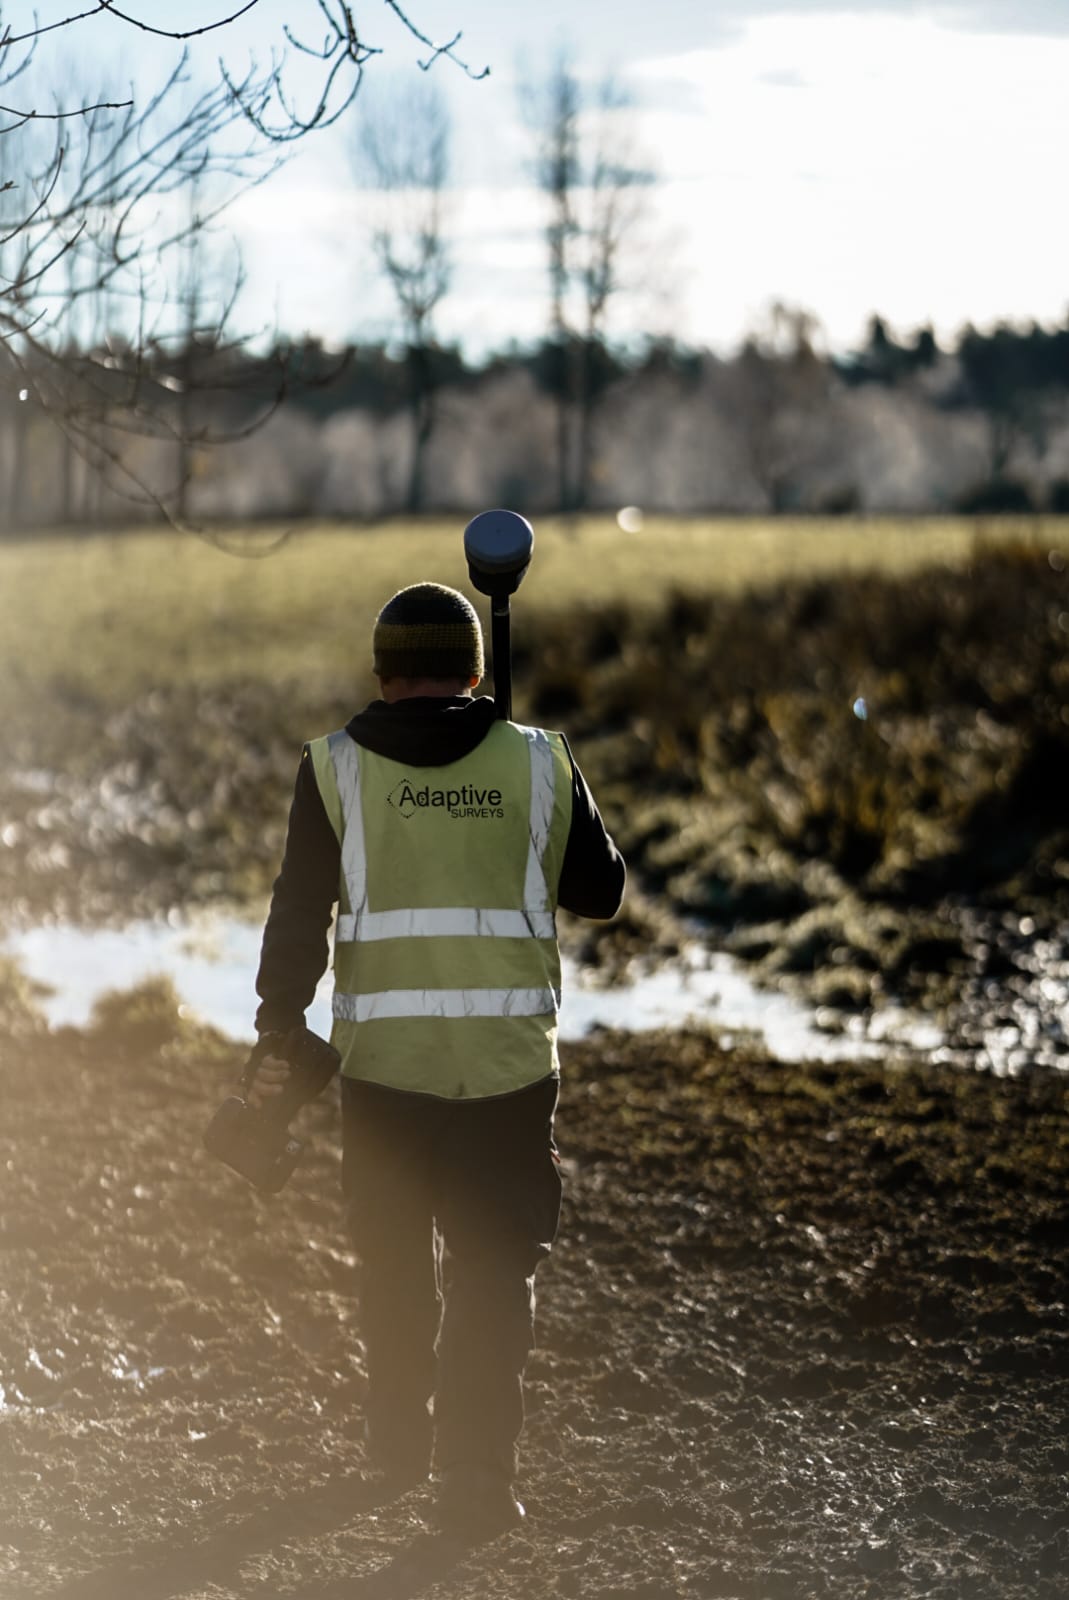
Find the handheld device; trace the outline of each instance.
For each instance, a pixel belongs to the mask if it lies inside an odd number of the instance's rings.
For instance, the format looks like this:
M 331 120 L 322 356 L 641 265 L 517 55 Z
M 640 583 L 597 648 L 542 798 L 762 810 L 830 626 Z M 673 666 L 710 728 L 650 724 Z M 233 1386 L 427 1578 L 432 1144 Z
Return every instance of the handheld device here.
M 511 720 L 511 672 L 510 597 L 518 588 L 529 566 L 533 550 L 534 534 L 531 524 L 518 513 L 503 508 L 480 513 L 465 527 L 464 549 L 472 584 L 479 592 L 490 596 L 496 716 L 503 720 Z
M 341 1065 L 338 1050 L 303 1025 L 283 1034 L 263 1034 L 251 1053 L 243 1071 L 239 1093 L 227 1097 L 216 1112 L 203 1137 L 207 1150 L 260 1190 L 277 1194 L 289 1179 L 300 1158 L 304 1144 L 289 1133 L 289 1125 L 301 1107 L 322 1092 Z M 261 1061 L 268 1055 L 281 1059 L 290 1067 L 290 1076 L 284 1091 L 257 1109 L 245 1099 Z

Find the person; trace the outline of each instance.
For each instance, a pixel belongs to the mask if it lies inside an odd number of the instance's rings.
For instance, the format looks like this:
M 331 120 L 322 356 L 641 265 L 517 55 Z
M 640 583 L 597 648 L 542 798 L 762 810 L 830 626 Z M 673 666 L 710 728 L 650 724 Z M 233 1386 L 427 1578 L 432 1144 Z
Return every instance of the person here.
M 534 1273 L 555 1239 L 562 1196 L 552 1129 L 558 1090 L 557 1020 L 561 972 L 554 917 L 557 905 L 586 918 L 609 919 L 622 901 L 626 870 L 563 735 L 496 719 L 493 699 L 472 694 L 483 674 L 483 638 L 477 614 L 463 594 L 432 582 L 395 593 L 376 618 L 372 646 L 381 695 L 338 731 L 305 746 L 297 775 L 284 853 L 264 932 L 257 984 L 257 1032 L 279 1034 L 301 1023 L 327 961 L 327 933 L 336 900 L 332 1042 L 340 1050 L 344 1199 L 357 1264 L 359 1317 L 368 1375 L 365 1422 L 368 1457 L 383 1496 L 399 1493 L 437 1473 L 436 1521 L 461 1534 L 491 1535 L 523 1518 L 514 1483 L 523 1417 L 522 1375 L 533 1341 Z M 255 1105 L 285 1086 L 286 1064 L 267 1054 L 249 1093 Z

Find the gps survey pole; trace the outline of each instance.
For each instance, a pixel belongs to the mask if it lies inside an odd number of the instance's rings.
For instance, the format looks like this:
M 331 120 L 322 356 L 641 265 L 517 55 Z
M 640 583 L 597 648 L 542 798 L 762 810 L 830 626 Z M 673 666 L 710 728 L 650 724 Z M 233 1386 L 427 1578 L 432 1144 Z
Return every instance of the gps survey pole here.
M 492 644 L 496 714 L 498 719 L 511 720 L 511 674 L 510 599 L 526 573 L 533 549 L 534 535 L 530 523 L 517 513 L 506 510 L 491 510 L 478 515 L 468 524 L 464 534 L 464 549 L 472 585 L 491 599 Z

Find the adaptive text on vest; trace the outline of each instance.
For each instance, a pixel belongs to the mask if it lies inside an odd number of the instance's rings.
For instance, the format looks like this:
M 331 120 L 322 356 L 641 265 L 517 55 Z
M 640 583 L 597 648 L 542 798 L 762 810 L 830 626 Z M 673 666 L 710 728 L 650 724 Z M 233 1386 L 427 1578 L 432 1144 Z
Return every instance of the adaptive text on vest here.
M 407 819 L 424 809 L 444 809 L 453 817 L 500 818 L 504 816 L 502 791 L 497 788 L 480 788 L 474 785 L 464 784 L 456 788 L 432 789 L 429 785 L 417 786 L 406 777 L 387 796 L 388 803 Z

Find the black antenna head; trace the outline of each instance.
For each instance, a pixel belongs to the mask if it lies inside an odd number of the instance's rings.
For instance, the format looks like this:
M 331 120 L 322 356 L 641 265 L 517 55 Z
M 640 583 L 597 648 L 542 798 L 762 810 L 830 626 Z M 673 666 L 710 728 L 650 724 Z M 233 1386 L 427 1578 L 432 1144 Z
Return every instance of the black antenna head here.
M 480 592 L 497 599 L 506 598 L 516 591 L 528 568 L 533 550 L 534 536 L 531 524 L 518 513 L 503 508 L 480 513 L 468 524 L 464 534 L 464 549 L 472 584 Z

